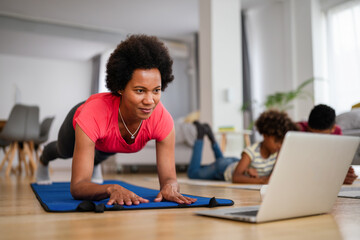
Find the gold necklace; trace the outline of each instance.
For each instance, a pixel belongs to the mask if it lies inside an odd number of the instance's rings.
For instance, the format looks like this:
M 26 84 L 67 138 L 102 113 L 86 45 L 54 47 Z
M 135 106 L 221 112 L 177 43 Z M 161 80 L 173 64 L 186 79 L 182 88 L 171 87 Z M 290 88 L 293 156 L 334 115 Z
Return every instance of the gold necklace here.
M 128 128 L 123 119 L 120 109 L 120 106 L 119 108 L 119 113 L 123 124 L 128 132 L 131 136 L 131 139 L 134 139 L 136 134 L 138 131 L 142 123 L 142 119 L 138 127 L 134 133 L 131 133 Z

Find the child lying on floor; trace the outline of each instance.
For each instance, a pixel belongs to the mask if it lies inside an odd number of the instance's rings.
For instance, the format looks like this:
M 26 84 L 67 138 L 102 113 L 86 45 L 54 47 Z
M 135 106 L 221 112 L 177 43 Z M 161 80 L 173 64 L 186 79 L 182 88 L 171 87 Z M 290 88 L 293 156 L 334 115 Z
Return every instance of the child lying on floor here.
M 255 123 L 256 128 L 263 137 L 263 141 L 255 143 L 249 147 L 245 148 L 241 155 L 241 159 L 230 157 L 224 157 L 208 124 L 202 124 L 198 122 L 194 122 L 197 129 L 197 138 L 194 143 L 191 161 L 187 173 L 189 178 L 194 179 L 221 180 L 229 181 L 235 183 L 246 183 L 267 184 L 276 161 L 278 151 L 280 150 L 283 140 L 287 131 L 298 130 L 297 126 L 288 116 L 285 112 L 281 112 L 274 110 L 269 110 L 262 113 Z M 212 164 L 201 166 L 203 143 L 205 134 L 209 137 L 216 160 Z

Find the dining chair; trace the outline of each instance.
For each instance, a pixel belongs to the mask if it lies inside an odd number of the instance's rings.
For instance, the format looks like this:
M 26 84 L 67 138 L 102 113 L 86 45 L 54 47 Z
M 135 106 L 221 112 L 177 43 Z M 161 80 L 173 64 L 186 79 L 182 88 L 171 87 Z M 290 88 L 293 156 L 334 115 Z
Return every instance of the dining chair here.
M 0 139 L 0 146 L 3 150 L 4 154 L 6 155 L 8 151 L 7 152 L 6 147 L 8 147 L 11 143 L 12 142 L 1 138 Z
M 22 164 L 24 164 L 26 170 L 26 174 L 34 174 L 36 167 L 36 163 L 33 157 L 34 149 L 34 143 L 33 141 L 39 137 L 40 130 L 39 123 L 39 106 L 29 106 L 21 104 L 16 104 L 12 109 L 9 117 L 0 135 L 0 139 L 3 139 L 11 142 L 8 152 L 5 155 L 0 165 L 0 172 L 7 161 L 6 176 L 9 176 L 12 169 L 13 162 L 16 152 L 18 152 L 18 158 L 19 162 L 18 169 L 21 174 L 22 168 Z M 26 157 L 28 157 L 28 161 L 26 161 Z

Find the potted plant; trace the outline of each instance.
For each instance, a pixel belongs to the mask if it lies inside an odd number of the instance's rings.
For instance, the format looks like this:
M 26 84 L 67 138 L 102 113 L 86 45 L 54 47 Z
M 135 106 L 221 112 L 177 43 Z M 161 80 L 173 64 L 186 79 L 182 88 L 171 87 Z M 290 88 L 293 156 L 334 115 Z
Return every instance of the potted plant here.
M 304 90 L 304 88 L 315 80 L 315 78 L 310 78 L 299 85 L 296 89 L 285 92 L 276 92 L 267 96 L 265 102 L 261 105 L 265 107 L 265 109 L 277 109 L 281 111 L 286 111 L 292 108 L 293 108 L 293 101 L 298 98 L 311 98 L 313 102 L 313 96 L 309 93 Z M 244 112 L 248 111 L 250 107 L 250 103 L 246 103 L 242 106 L 241 110 Z M 248 130 L 253 129 L 254 122 L 252 121 L 247 128 Z
M 292 102 L 297 98 L 311 98 L 313 101 L 313 96 L 309 93 L 303 90 L 306 86 L 314 81 L 314 77 L 305 81 L 301 84 L 294 90 L 293 90 L 286 92 L 277 92 L 273 94 L 267 96 L 265 101 L 263 104 L 267 110 L 268 109 L 274 108 L 281 111 L 285 111 L 292 108 L 293 107 Z

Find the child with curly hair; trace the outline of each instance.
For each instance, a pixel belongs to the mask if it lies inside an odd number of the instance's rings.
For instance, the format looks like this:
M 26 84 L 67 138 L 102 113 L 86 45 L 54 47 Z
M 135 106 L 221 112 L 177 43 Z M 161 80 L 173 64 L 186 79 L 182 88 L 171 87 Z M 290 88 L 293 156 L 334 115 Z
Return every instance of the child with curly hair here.
M 286 113 L 275 110 L 269 110 L 262 113 L 256 121 L 255 125 L 260 134 L 263 136 L 263 141 L 254 143 L 254 144 L 244 149 L 241 155 L 241 159 L 233 157 L 224 157 L 208 124 L 201 124 L 198 122 L 194 122 L 198 133 L 193 149 L 193 153 L 188 170 L 188 177 L 192 179 L 202 179 L 223 180 L 235 183 L 248 183 L 267 184 L 269 180 L 272 170 L 276 161 L 278 151 L 280 150 L 285 134 L 289 131 L 297 131 L 299 127 L 289 117 Z M 203 144 L 203 139 L 205 134 L 210 138 L 215 157 L 215 162 L 209 165 L 201 166 L 201 160 Z

